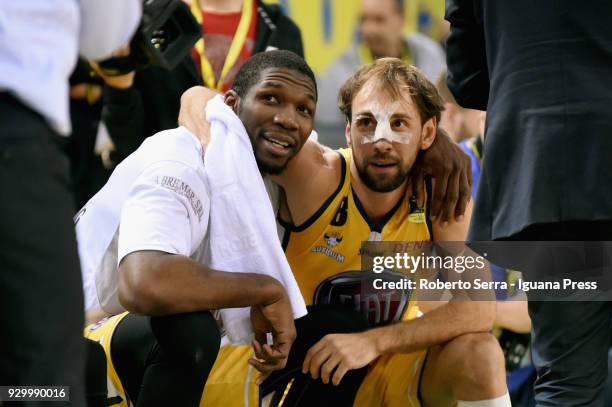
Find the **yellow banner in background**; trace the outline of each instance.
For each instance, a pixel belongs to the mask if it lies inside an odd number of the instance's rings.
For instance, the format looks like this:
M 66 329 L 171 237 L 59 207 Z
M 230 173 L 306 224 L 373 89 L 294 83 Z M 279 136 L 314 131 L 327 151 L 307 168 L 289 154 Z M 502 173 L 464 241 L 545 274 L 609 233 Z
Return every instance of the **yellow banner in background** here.
M 295 23 L 300 27 L 305 50 L 305 58 L 317 75 L 323 73 L 327 66 L 352 45 L 356 37 L 360 0 L 263 0 L 267 3 L 279 4 L 284 8 Z M 444 0 L 405 0 L 406 32 L 412 32 L 418 29 L 435 38 L 439 29 L 439 22 L 443 19 L 444 11 Z

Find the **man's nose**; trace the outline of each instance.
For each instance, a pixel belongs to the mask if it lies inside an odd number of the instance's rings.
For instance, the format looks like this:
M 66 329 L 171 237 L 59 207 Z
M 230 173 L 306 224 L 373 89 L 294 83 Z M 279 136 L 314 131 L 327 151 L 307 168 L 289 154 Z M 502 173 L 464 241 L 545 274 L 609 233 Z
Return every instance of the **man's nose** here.
M 385 138 L 381 138 L 383 139 L 376 140 L 376 141 L 373 145 L 375 151 L 382 153 L 386 152 L 391 151 L 392 147 L 392 145 L 391 141 Z
M 274 123 L 279 125 L 287 129 L 294 130 L 298 128 L 298 125 L 296 117 L 296 113 L 293 108 L 288 107 L 276 113 L 274 117 Z

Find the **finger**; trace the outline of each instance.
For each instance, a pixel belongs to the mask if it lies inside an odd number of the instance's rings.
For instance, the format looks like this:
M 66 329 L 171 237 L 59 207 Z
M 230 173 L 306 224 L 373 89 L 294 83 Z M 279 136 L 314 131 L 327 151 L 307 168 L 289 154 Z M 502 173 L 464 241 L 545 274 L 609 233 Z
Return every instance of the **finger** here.
M 418 208 L 424 208 L 425 196 L 424 174 L 422 171 L 418 170 L 413 178 L 413 193 L 416 197 L 417 201 Z
M 295 335 L 293 335 L 289 332 L 282 332 L 275 335 L 273 347 L 285 357 L 288 357 L 291 347 L 294 341 Z
M 253 345 L 254 352 L 258 360 L 259 359 L 264 359 L 261 345 L 260 344 L 255 338 L 252 342 L 252 347 Z
M 268 363 L 265 361 L 260 360 L 255 358 L 249 358 L 249 365 L 253 366 L 253 367 L 261 372 L 272 372 L 278 369 L 277 365 L 272 363 Z
M 285 354 L 284 356 L 279 350 L 274 349 L 269 345 L 265 344 L 264 346 L 263 344 L 263 354 L 265 359 L 268 360 L 278 360 L 286 358 Z
M 283 369 L 286 365 L 287 361 L 286 359 L 274 360 L 257 359 L 252 357 L 253 358 L 249 358 L 248 363 L 254 367 L 259 371 L 264 373 L 268 373 L 279 370 Z
M 260 361 L 254 358 L 250 358 L 247 362 L 259 371 L 265 373 L 269 373 L 278 370 L 275 365 L 270 364 L 263 362 Z
M 339 385 L 342 379 L 346 373 L 350 370 L 346 364 L 346 363 L 342 362 L 337 368 L 332 378 L 332 382 L 335 386 Z
M 468 203 L 471 198 L 471 188 L 468 181 L 468 176 L 466 172 L 462 172 L 461 178 L 459 184 L 459 195 L 456 207 L 455 214 L 455 218 L 458 222 L 462 220 Z
M 261 347 L 261 345 L 267 343 L 267 337 L 266 332 L 263 332 L 258 330 L 254 332 L 254 340 L 256 340 L 257 341 L 259 346 Z
M 320 373 L 321 373 L 321 380 L 327 385 L 330 381 L 331 374 L 336 367 L 342 362 L 342 358 L 338 356 L 333 355 L 322 365 Z
M 309 349 L 304 359 L 302 371 L 302 373 L 306 374 L 310 369 L 310 366 L 312 359 L 319 351 L 322 348 L 321 341 L 319 341 L 313 346 Z
M 433 188 L 433 195 L 431 199 L 431 203 L 430 216 L 432 221 L 441 216 L 442 207 L 445 197 L 447 188 L 448 180 L 450 172 L 445 172 L 436 176 Z
M 471 191 L 472 184 L 473 186 L 472 170 L 471 161 L 470 157 L 465 154 L 464 155 L 465 168 L 467 168 L 466 174 L 468 179 L 469 188 Z
M 442 215 L 441 213 L 442 226 L 445 227 L 450 220 L 454 219 L 457 201 L 459 196 L 459 178 L 460 174 L 458 173 L 452 175 L 447 185 L 447 190 L 445 195 L 445 199 L 442 208 Z
M 317 354 L 311 359 L 309 372 L 313 379 L 318 379 L 320 374 L 321 367 L 331 356 L 331 352 L 326 349 L 322 349 L 321 351 L 317 352 Z

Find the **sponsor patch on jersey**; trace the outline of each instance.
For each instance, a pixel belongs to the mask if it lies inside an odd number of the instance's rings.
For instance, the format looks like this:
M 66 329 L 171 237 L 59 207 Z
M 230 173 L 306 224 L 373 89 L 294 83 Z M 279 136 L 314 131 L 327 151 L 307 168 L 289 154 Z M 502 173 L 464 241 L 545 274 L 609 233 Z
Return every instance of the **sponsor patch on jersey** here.
M 410 213 L 408 216 L 408 222 L 410 223 L 421 224 L 426 222 L 425 214 L 422 212 L 418 212 L 416 213 Z
M 339 245 L 342 241 L 343 237 L 340 233 L 334 232 L 324 233 L 324 238 L 326 245 L 322 245 L 313 247 L 311 251 L 313 253 L 321 253 L 335 260 L 340 263 L 344 262 L 345 257 L 341 254 L 333 250 L 332 249 Z
M 326 304 L 346 306 L 362 313 L 372 326 L 384 325 L 401 320 L 408 306 L 412 293 L 411 289 L 376 289 L 372 281 L 377 280 L 397 283 L 408 278 L 402 273 L 386 270 L 381 273 L 375 273 L 360 271 L 349 271 L 340 273 L 323 280 L 316 289 L 313 300 L 314 304 Z
M 326 243 L 329 248 L 333 248 L 342 242 L 343 238 L 339 233 L 335 232 L 330 232 L 332 233 L 325 233 L 324 236 Z

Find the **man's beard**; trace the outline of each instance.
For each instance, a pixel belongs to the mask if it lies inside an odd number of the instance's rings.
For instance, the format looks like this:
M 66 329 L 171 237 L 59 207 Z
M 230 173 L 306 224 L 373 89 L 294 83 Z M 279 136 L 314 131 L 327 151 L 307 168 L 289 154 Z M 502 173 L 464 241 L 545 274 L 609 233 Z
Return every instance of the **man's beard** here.
M 401 161 L 396 164 L 400 171 L 396 175 L 389 177 L 379 178 L 369 173 L 367 169 L 369 167 L 363 161 L 355 160 L 356 167 L 363 183 L 372 191 L 385 193 L 386 192 L 390 192 L 401 186 L 408 177 L 411 168 L 402 168 Z
M 256 162 L 259 170 L 262 174 L 275 176 L 276 175 L 280 175 L 286 168 L 291 158 L 282 164 L 276 165 L 267 163 L 260 159 L 255 155 Z

